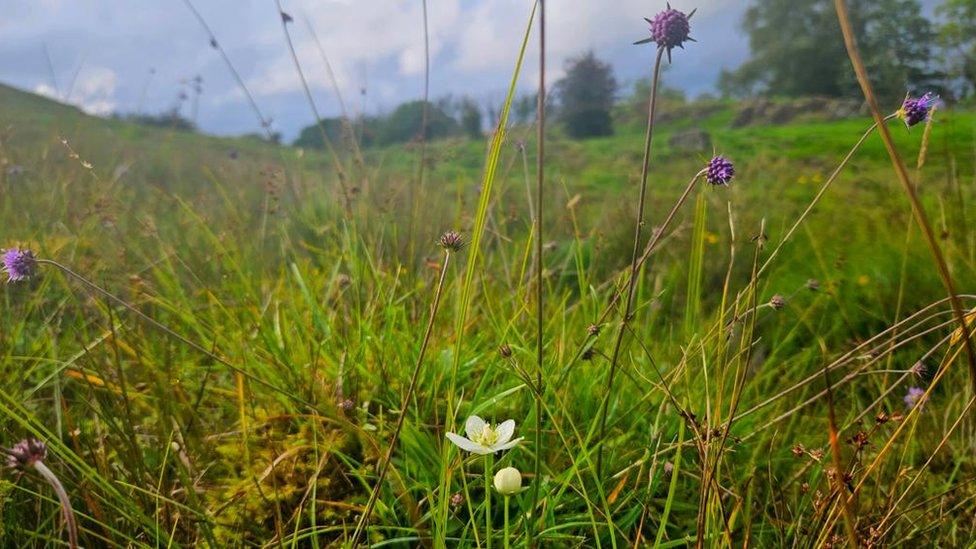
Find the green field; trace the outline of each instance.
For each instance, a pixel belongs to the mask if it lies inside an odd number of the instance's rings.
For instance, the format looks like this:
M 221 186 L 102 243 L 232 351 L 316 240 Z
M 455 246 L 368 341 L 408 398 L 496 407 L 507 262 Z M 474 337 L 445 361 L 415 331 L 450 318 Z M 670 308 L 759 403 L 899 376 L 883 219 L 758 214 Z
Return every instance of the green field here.
M 667 145 L 674 133 L 697 127 L 709 132 L 715 151 L 736 161 L 737 176 L 729 187 L 696 186 L 641 271 L 612 392 L 606 392 L 609 364 L 622 313 L 617 307 L 602 316 L 630 265 L 644 128 L 625 122 L 612 137 L 572 142 L 555 129 L 547 139 L 543 256 L 545 355 L 541 391 L 536 393 L 534 244 L 529 197 L 535 187 L 535 128 L 512 127 L 501 147 L 494 179 L 484 179 L 488 141 L 446 140 L 430 144 L 421 184 L 418 144 L 365 151 L 363 164 L 342 148 L 343 183 L 331 158 L 320 152 L 107 121 L 11 88 L 0 87 L 0 249 L 20 246 L 65 265 L 210 353 L 202 353 L 49 264 L 31 281 L 3 285 L 0 321 L 0 419 L 5 447 L 29 435 L 48 442 L 48 465 L 60 477 L 78 515 L 82 546 L 334 546 L 350 540 L 368 499 L 401 408 L 408 411 L 370 522 L 369 540 L 378 546 L 484 546 L 488 518 L 496 545 L 534 540 L 546 547 L 686 546 L 700 535 L 708 546 L 818 547 L 847 540 L 847 520 L 862 540 L 889 545 L 962 547 L 971 543 L 976 497 L 976 432 L 966 360 L 935 265 L 878 136 L 872 134 L 788 240 L 787 233 L 867 127 L 868 117 L 731 128 L 738 104 L 723 103 L 660 123 L 656 131 L 649 181 L 646 240 L 712 152 L 686 152 Z M 967 310 L 976 306 L 976 111 L 938 110 L 929 129 L 891 124 Z M 34 476 L 9 474 L 0 479 L 0 537 L 5 547 L 56 546 L 65 538 L 55 494 Z M 494 423 L 513 418 L 522 444 L 496 457 L 493 468 L 519 468 L 526 490 L 508 500 L 494 493 L 486 517 L 485 458 L 460 451 L 444 437 L 474 413 Z M 443 289 L 415 393 L 404 402 L 442 271 Z M 444 254 L 436 239 L 455 229 L 470 243 L 459 253 Z M 932 389 L 920 408 L 908 409 L 903 398 L 910 386 Z M 830 451 L 831 410 L 838 430 L 838 455 Z M 608 415 L 605 437 L 597 424 L 605 395 Z M 343 184 L 352 197 L 348 213 L 343 206 Z

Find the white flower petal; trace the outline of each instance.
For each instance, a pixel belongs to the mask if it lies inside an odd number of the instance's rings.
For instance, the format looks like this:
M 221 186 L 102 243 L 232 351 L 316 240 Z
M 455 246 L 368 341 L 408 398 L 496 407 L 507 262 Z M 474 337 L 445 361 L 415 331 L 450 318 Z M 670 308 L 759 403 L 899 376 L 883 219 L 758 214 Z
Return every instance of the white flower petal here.
M 486 423 L 483 419 L 476 415 L 472 415 L 467 418 L 465 425 L 465 431 L 469 439 L 474 439 L 481 435 L 484 427 Z
M 517 445 L 521 441 L 522 441 L 524 437 L 520 437 L 507 443 L 493 446 L 492 451 L 496 452 L 509 449 Z
M 447 438 L 453 443 L 463 450 L 481 455 L 492 453 L 492 451 L 485 447 L 459 435 L 452 433 L 446 433 Z
M 495 446 L 506 443 L 511 439 L 514 434 L 516 424 L 514 420 L 510 419 L 499 425 L 496 429 L 496 433 L 498 437 Z

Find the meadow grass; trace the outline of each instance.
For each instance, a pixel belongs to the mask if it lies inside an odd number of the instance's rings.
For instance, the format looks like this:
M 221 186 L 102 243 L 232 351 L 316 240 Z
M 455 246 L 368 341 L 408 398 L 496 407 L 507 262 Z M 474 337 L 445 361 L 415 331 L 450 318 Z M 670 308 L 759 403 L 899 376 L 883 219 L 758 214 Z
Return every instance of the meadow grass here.
M 878 133 L 870 132 L 807 216 L 804 211 L 872 122 L 867 118 L 731 129 L 734 104 L 725 104 L 704 118 L 674 119 L 655 128 L 643 231 L 634 238 L 644 128 L 624 127 L 613 137 L 573 142 L 555 128 L 545 134 L 545 156 L 537 166 L 535 128 L 500 125 L 486 143 L 461 140 L 327 154 L 95 119 L 46 100 L 0 86 L 0 202 L 4 247 L 23 246 L 66 266 L 199 347 L 189 346 L 49 264 L 31 281 L 7 284 L 2 292 L 0 411 L 5 447 L 30 434 L 49 444 L 47 461 L 73 502 L 82 546 L 250 546 L 323 547 L 350 544 L 357 528 L 373 546 L 477 546 L 532 543 L 542 546 L 820 546 L 850 543 L 965 546 L 971 542 L 974 483 L 972 392 L 952 311 Z M 906 158 L 966 311 L 976 306 L 976 235 L 970 225 L 976 166 L 976 112 L 940 109 L 928 128 L 891 125 L 895 148 Z M 29 474 L 0 480 L 0 538 L 9 546 L 55 546 L 65 537 L 57 497 Z M 459 451 L 445 439 L 475 413 L 494 424 L 513 418 L 522 443 L 490 460 Z M 737 176 L 729 187 L 687 184 L 711 156 L 672 150 L 667 137 L 695 125 L 708 130 L 718 151 L 736 161 Z M 529 491 L 490 499 L 492 471 L 518 467 Z M 445 256 L 436 241 L 447 230 L 459 230 L 468 245 Z M 925 389 L 921 405 L 908 408 L 903 398 L 913 385 Z M 623 296 L 632 309 L 626 323 L 617 304 Z M 544 166 L 544 185 L 531 185 Z

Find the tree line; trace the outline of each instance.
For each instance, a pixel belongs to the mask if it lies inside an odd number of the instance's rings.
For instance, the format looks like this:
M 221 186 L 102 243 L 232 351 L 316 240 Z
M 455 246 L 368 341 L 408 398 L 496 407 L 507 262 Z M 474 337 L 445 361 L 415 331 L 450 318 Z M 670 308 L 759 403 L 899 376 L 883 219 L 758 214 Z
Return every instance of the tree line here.
M 880 99 L 893 104 L 911 90 L 933 91 L 948 101 L 968 99 L 976 95 L 976 0 L 943 0 L 934 10 L 934 19 L 926 17 L 918 0 L 849 0 L 849 6 L 860 49 Z M 753 0 L 743 17 L 741 28 L 749 37 L 750 58 L 739 67 L 722 72 L 715 87 L 724 97 L 779 96 L 859 97 L 858 86 L 848 60 L 832 3 L 828 0 Z M 469 97 L 447 98 L 426 104 L 426 133 L 421 136 L 425 106 L 421 100 L 401 104 L 388 115 L 366 117 L 355 123 L 363 146 L 379 146 L 453 136 L 481 137 L 486 125 L 494 125 L 498 114 L 489 107 L 483 107 Z M 555 84 L 548 108 L 571 138 L 584 138 L 612 134 L 619 87 L 611 66 L 589 51 L 566 61 L 565 76 Z M 529 123 L 535 117 L 536 95 L 518 96 L 512 109 L 513 123 Z M 295 144 L 300 146 L 322 147 L 321 130 L 314 124 L 304 129 Z M 330 139 L 341 139 L 343 120 L 336 118 L 321 121 Z M 639 81 L 633 95 L 646 97 L 648 84 Z

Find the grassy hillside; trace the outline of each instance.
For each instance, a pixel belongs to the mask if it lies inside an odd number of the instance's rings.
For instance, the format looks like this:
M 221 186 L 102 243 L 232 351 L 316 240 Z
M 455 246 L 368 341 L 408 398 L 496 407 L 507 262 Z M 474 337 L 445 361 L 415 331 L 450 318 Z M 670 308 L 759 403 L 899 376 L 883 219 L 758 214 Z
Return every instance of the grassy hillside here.
M 441 141 L 430 145 L 423 184 L 418 184 L 418 145 L 368 151 L 361 166 L 352 151 L 340 150 L 343 177 L 325 154 L 100 120 L 33 95 L 0 86 L 0 247 L 27 246 L 41 257 L 58 261 L 210 353 L 201 353 L 49 263 L 31 281 L 4 285 L 0 297 L 0 419 L 5 447 L 30 434 L 48 442 L 48 464 L 62 480 L 78 514 L 83 546 L 333 546 L 349 539 L 369 496 L 401 406 L 410 410 L 371 521 L 370 540 L 380 546 L 485 544 L 484 458 L 459 451 L 444 437 L 475 413 L 494 423 L 513 418 L 523 442 L 492 464 L 520 468 L 526 486 L 540 487 L 539 505 L 532 513 L 532 489 L 506 500 L 494 494 L 489 521 L 500 539 L 507 503 L 514 544 L 531 532 L 545 546 L 687 545 L 700 530 L 709 544 L 818 547 L 845 535 L 839 495 L 857 485 L 856 534 L 877 544 L 969 544 L 974 504 L 976 426 L 966 404 L 972 396 L 961 344 L 948 341 L 954 326 L 934 267 L 877 135 L 871 135 L 790 239 L 787 233 L 868 125 L 867 119 L 730 128 L 736 105 L 723 105 L 706 116 L 675 118 L 659 126 L 651 164 L 647 238 L 711 155 L 669 147 L 673 134 L 697 127 L 709 132 L 714 149 L 736 161 L 737 177 L 728 188 L 699 184 L 642 270 L 613 392 L 604 389 L 621 312 L 604 314 L 630 258 L 642 143 L 641 128 L 625 126 L 613 137 L 574 143 L 554 131 L 548 144 L 544 258 L 546 356 L 542 391 L 541 444 L 535 444 L 534 285 L 530 198 L 535 162 L 532 128 L 514 128 L 503 146 L 477 261 L 465 282 L 473 247 L 451 254 L 428 346 L 422 337 L 446 257 L 435 241 L 447 229 L 472 235 L 487 153 L 483 142 Z M 976 112 L 938 112 L 928 132 L 891 122 L 968 309 L 976 305 L 976 212 Z M 57 501 L 36 474 L 0 479 L 0 537 L 11 546 L 53 546 L 63 539 Z M 910 387 L 932 388 L 928 401 L 913 412 L 902 400 Z M 402 402 L 415 363 L 427 346 L 415 396 Z M 829 410 L 835 412 L 840 455 L 834 460 L 829 445 Z M 714 473 L 711 495 L 699 517 L 702 476 Z M 601 440 L 596 421 L 606 395 L 609 421 Z M 720 435 L 734 416 L 727 442 Z

